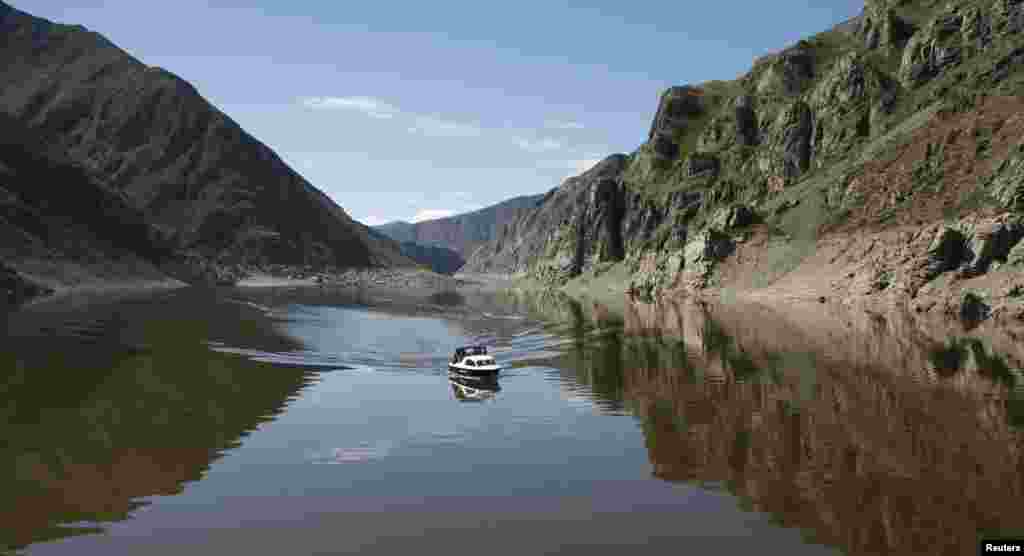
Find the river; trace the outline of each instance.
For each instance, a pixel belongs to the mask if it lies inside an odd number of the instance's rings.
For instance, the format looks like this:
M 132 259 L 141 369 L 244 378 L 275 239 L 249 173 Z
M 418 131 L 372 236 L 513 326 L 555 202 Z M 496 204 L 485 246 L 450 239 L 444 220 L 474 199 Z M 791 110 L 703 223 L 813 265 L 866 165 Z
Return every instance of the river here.
M 474 294 L 447 299 L 452 311 L 410 311 L 347 300 L 281 296 L 261 291 L 187 289 L 90 303 L 46 303 L 7 315 L 0 353 L 0 553 L 33 555 L 206 554 L 478 554 L 668 554 L 962 554 L 974 552 L 979 536 L 1019 536 L 1024 524 L 1018 505 L 1024 486 L 1024 388 L 1017 351 L 955 332 L 929 335 L 896 318 L 830 316 L 807 327 L 763 308 L 675 303 L 610 307 L 557 295 Z M 484 342 L 507 368 L 495 384 L 449 377 L 445 363 L 455 345 Z

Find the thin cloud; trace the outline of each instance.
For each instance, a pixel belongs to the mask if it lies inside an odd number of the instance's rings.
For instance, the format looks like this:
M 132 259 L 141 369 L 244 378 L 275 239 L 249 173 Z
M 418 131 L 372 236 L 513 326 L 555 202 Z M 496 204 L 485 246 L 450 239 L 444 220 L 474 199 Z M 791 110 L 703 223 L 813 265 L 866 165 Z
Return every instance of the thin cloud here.
M 435 137 L 476 137 L 482 135 L 482 130 L 475 125 L 462 123 L 433 116 L 415 116 L 414 123 L 409 129 L 410 132 Z
M 554 151 L 562 149 L 565 145 L 561 142 L 551 138 L 542 138 L 533 140 L 522 138 L 516 138 L 515 141 L 519 148 L 532 153 L 540 153 Z
M 584 129 L 584 125 L 575 121 L 557 120 L 549 120 L 545 122 L 545 128 L 564 130 L 579 130 Z
M 302 100 L 302 104 L 309 109 L 318 110 L 347 110 L 356 111 L 377 119 L 390 119 L 396 116 L 400 111 L 396 106 L 371 97 L 360 96 L 350 97 L 329 97 L 308 97 Z

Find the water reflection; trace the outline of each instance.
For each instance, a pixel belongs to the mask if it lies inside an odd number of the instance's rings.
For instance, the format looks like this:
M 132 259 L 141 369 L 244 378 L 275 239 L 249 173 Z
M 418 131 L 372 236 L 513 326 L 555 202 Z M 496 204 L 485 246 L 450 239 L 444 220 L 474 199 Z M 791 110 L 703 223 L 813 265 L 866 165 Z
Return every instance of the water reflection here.
M 62 314 L 57 322 L 45 310 L 9 314 L 0 341 L 19 349 L 0 351 L 0 514 L 0 548 L 16 549 L 37 542 L 103 531 L 105 524 L 124 520 L 147 503 L 146 497 L 181 493 L 187 483 L 200 480 L 212 464 L 260 424 L 275 417 L 316 376 L 310 371 L 251 361 L 236 355 L 211 352 L 205 344 L 211 339 L 227 340 L 236 345 L 282 350 L 301 348 L 294 340 L 280 336 L 257 310 L 189 293 L 138 301 L 111 303 Z M 146 349 L 116 349 L 118 345 L 135 346 L 142 344 Z
M 537 300 L 522 296 L 509 300 L 531 315 L 552 320 L 559 332 L 573 336 L 563 355 L 551 361 L 566 383 L 584 384 L 610 408 L 626 407 L 639 419 L 654 475 L 666 481 L 681 481 L 730 492 L 744 509 L 770 513 L 780 526 L 802 529 L 808 542 L 836 546 L 851 554 L 964 554 L 974 552 L 978 535 L 1020 535 L 1024 527 L 1018 504 L 1024 492 L 1023 380 L 1019 346 L 982 338 L 958 336 L 946 330 L 930 331 L 904 315 L 793 315 L 755 306 L 709 306 L 691 302 L 629 305 L 621 319 L 609 315 L 602 305 L 549 295 Z
M 455 399 L 461 402 L 481 402 L 493 400 L 500 390 L 499 382 L 497 377 L 475 376 L 469 376 L 455 372 L 449 372 L 448 378 Z

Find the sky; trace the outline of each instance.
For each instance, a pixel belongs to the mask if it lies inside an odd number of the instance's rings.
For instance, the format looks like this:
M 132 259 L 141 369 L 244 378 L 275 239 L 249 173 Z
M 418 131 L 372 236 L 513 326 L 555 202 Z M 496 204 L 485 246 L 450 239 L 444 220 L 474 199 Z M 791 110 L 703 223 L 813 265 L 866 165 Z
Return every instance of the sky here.
M 631 153 L 645 140 L 661 91 L 670 86 L 736 77 L 746 72 L 756 57 L 778 50 L 860 13 L 864 0 L 721 0 L 714 2 L 517 0 L 500 2 L 479 0 L 259 1 L 6 0 L 18 9 L 58 22 L 85 25 L 149 65 L 162 67 L 193 83 L 202 95 L 275 151 L 295 170 L 331 197 L 353 217 L 371 226 L 394 220 L 417 221 L 475 210 L 515 196 L 547 192 L 611 153 Z

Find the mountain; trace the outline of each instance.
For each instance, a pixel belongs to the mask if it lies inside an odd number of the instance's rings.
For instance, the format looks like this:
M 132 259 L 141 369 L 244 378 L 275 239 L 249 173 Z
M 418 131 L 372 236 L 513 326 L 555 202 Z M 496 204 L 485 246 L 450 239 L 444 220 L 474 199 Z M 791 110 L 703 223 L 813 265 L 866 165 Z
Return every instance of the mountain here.
M 0 303 L 49 292 L 53 289 L 26 278 L 3 262 L 15 263 L 21 271 L 37 277 L 44 283 L 90 276 L 101 280 L 128 277 L 157 281 L 166 278 L 156 265 L 172 257 L 173 249 L 146 220 L 143 214 L 134 208 L 120 195 L 105 188 L 79 167 L 30 140 L 31 133 L 4 115 L 0 115 L 0 209 Z
M 400 249 L 401 253 L 411 259 L 425 265 L 429 266 L 432 271 L 441 274 L 451 275 L 457 272 L 465 263 L 465 259 L 457 252 L 449 248 L 432 245 L 427 245 L 415 242 L 400 242 Z
M 371 235 L 366 227 L 352 220 L 341 207 L 287 166 L 273 151 L 204 99 L 192 85 L 165 70 L 145 65 L 98 34 L 79 26 L 61 25 L 26 14 L 0 1 L 0 109 L 7 143 L 18 143 L 21 154 L 56 160 L 62 167 L 73 168 L 77 176 L 66 183 L 51 177 L 48 165 L 18 169 L 19 180 L 35 183 L 42 196 L 78 195 L 70 190 L 88 182 L 91 194 L 117 200 L 119 207 L 139 215 L 156 242 L 166 245 L 173 254 L 158 261 L 185 274 L 212 265 L 309 265 L 341 267 L 407 265 L 413 263 L 399 253 L 399 244 Z M 66 217 L 76 223 L 96 220 L 89 207 L 65 203 Z M 24 264 L 12 247 L 2 255 L 12 268 Z M 50 208 L 37 206 L 44 219 Z M 114 212 L 99 220 L 115 220 Z M 113 235 L 131 233 L 127 227 Z M 112 221 L 100 225 L 117 228 Z
M 537 208 L 527 211 L 469 258 L 463 272 L 512 274 L 549 287 L 598 284 L 646 298 L 668 295 L 753 295 L 821 301 L 858 299 L 907 304 L 916 311 L 956 313 L 965 318 L 1003 314 L 1024 317 L 1024 97 L 1024 4 L 1018 0 L 867 0 L 862 15 L 758 60 L 738 79 L 672 87 L 662 93 L 645 143 L 632 154 L 612 155 L 595 168 L 565 182 Z
M 416 242 L 420 244 L 447 247 L 456 251 L 463 257 L 469 257 L 478 246 L 498 236 L 502 229 L 508 224 L 535 207 L 544 195 L 529 195 L 516 197 L 482 209 L 449 217 L 414 223 L 399 221 L 376 226 L 377 230 L 400 242 Z
M 392 238 L 377 228 L 368 227 L 370 234 L 382 241 L 396 243 L 401 254 L 416 263 L 429 267 L 434 273 L 451 275 L 458 271 L 465 263 L 464 258 L 457 252 L 447 247 L 423 244 L 412 241 L 400 241 Z

